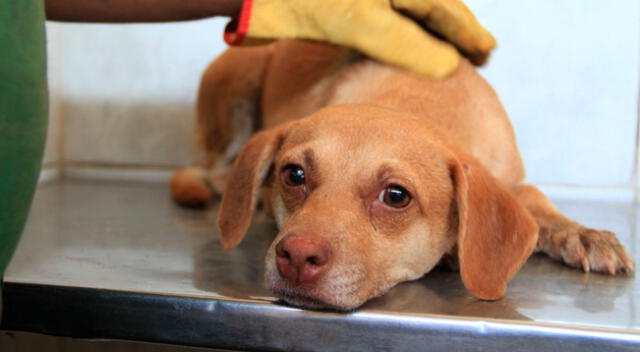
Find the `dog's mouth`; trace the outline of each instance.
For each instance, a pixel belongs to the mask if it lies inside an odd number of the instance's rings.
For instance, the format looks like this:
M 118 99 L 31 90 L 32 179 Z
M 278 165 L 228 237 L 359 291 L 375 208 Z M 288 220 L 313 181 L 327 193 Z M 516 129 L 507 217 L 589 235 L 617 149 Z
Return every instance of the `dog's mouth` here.
M 354 309 L 362 303 L 354 304 L 345 304 L 344 298 L 340 299 L 337 295 L 333 295 L 317 288 L 309 288 L 293 287 L 285 283 L 280 283 L 271 288 L 272 293 L 286 303 L 293 306 L 316 310 L 349 311 Z
M 277 285 L 277 287 L 273 287 L 271 290 L 276 296 L 288 304 L 294 306 L 322 310 L 339 310 L 343 311 L 344 309 L 336 306 L 323 297 L 322 293 L 315 293 L 314 290 L 308 290 L 297 287 L 286 287 L 282 285 Z
M 304 291 L 300 290 L 295 290 L 277 289 L 272 292 L 277 296 L 283 301 L 292 306 L 308 308 L 315 309 L 339 309 L 330 305 L 320 299 L 313 296 Z

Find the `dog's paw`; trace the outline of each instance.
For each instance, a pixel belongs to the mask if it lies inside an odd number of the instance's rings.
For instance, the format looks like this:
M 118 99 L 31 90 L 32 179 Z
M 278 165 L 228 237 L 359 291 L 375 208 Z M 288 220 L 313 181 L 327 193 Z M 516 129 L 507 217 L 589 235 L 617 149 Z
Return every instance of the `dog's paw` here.
M 568 265 L 573 267 L 580 268 L 586 272 L 594 271 L 607 273 L 614 275 L 619 272 L 624 272 L 629 273 L 634 271 L 634 263 L 614 233 L 609 231 L 589 229 L 581 227 L 573 231 L 566 233 L 557 241 L 553 241 L 558 245 L 553 254 L 557 255 Z
M 174 173 L 170 182 L 171 191 L 174 199 L 180 204 L 184 206 L 195 207 L 202 207 L 213 197 L 214 192 L 208 180 L 206 171 L 197 167 L 189 167 L 178 170 Z

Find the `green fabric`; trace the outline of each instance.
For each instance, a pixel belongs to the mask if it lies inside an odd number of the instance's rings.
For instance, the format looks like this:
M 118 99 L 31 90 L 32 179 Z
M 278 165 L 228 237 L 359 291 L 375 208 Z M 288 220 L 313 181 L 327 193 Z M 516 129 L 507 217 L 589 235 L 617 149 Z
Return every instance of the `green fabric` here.
M 18 241 L 26 220 L 39 174 L 47 127 L 47 109 L 48 103 L 46 77 L 44 10 L 43 0 L 0 0 L 0 275 L 4 272 Z

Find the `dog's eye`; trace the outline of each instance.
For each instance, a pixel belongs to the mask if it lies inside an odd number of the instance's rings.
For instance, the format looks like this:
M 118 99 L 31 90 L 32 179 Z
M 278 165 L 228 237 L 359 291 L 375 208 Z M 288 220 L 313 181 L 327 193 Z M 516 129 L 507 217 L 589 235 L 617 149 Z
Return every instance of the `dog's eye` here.
M 303 169 L 298 165 L 290 164 L 283 167 L 283 174 L 284 182 L 289 186 L 295 187 L 305 184 L 305 174 Z
M 393 208 L 401 209 L 409 205 L 412 198 L 408 191 L 402 187 L 397 185 L 391 185 L 383 189 L 379 196 L 379 200 L 389 206 Z

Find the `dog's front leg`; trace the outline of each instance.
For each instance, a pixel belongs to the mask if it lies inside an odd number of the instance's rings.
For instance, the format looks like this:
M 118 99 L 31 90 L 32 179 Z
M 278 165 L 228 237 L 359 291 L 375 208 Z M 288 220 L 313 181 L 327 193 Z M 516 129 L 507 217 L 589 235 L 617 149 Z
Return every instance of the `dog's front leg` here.
M 634 264 L 627 252 L 614 233 L 604 230 L 597 230 L 586 227 L 568 218 L 556 209 L 549 199 L 536 187 L 529 185 L 519 185 L 514 190 L 516 195 L 534 217 L 539 227 L 539 238 L 536 248 L 554 258 L 561 260 L 569 266 L 580 268 L 586 272 L 593 271 L 615 274 L 619 272 L 633 272 Z

